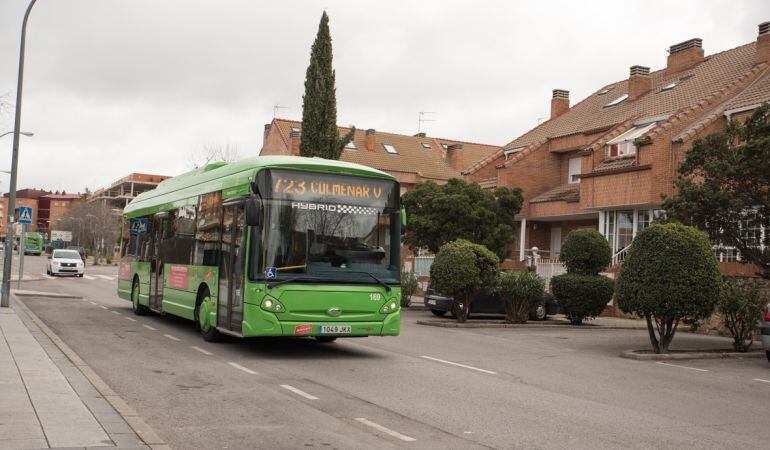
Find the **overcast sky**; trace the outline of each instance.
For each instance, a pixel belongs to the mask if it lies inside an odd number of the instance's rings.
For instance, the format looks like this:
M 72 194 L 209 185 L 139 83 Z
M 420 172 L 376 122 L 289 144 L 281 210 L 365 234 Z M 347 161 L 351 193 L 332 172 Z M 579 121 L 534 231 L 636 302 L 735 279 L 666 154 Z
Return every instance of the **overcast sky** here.
M 701 36 L 707 55 L 756 40 L 757 24 L 770 19 L 769 1 L 536 1 L 289 1 L 271 2 L 234 0 L 38 0 L 28 26 L 22 129 L 35 132 L 32 138 L 22 137 L 19 186 L 73 191 L 98 188 L 133 171 L 175 175 L 188 169 L 190 157 L 205 145 L 237 144 L 242 157 L 256 155 L 261 147 L 263 126 L 273 118 L 275 104 L 289 108 L 277 110 L 280 117 L 300 119 L 304 76 L 320 16 L 325 7 L 330 16 L 337 81 L 338 123 L 405 134 L 417 133 L 419 111 L 437 111 L 422 127 L 430 135 L 502 146 L 549 115 L 551 89 L 568 89 L 573 104 L 603 85 L 627 77 L 630 65 L 638 64 L 657 69 L 664 67 L 668 45 Z M 26 0 L 0 0 L 0 94 L 13 104 L 15 98 L 19 36 Z M 0 170 L 10 168 L 11 135 L 0 139 Z M 0 133 L 13 129 L 13 111 L 0 113 Z M 9 177 L 0 172 L 0 189 L 7 192 Z

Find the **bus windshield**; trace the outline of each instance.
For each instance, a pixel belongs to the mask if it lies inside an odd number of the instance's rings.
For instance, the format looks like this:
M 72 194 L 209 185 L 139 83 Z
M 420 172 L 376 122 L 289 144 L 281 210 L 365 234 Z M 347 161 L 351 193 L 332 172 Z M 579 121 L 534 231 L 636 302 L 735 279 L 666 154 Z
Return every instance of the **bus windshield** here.
M 351 176 L 277 170 L 272 170 L 262 175 L 261 191 L 266 198 L 263 203 L 265 212 L 261 272 L 255 278 L 293 279 L 315 281 L 327 280 L 372 283 L 373 277 L 387 283 L 399 283 L 399 241 L 397 207 L 397 184 L 392 181 Z

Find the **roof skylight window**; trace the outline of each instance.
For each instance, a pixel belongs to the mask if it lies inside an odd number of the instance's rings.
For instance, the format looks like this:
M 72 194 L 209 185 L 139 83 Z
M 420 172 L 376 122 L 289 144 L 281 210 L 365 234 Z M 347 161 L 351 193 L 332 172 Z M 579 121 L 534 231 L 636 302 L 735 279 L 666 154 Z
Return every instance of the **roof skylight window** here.
M 605 108 L 608 107 L 612 107 L 617 105 L 621 103 L 627 99 L 628 98 L 628 94 L 624 94 L 622 95 L 606 105 L 605 104 Z
M 390 154 L 398 154 L 397 150 L 396 149 L 393 145 L 389 144 L 382 144 L 386 151 Z
M 442 148 L 445 150 L 449 149 L 448 148 L 448 144 L 444 143 L 441 143 Z
M 676 80 L 665 86 L 660 89 L 660 92 L 664 92 L 672 90 L 681 83 L 687 80 L 693 76 L 691 75 L 686 75 Z
M 300 132 L 300 128 L 296 127 L 291 127 L 291 131 L 294 132 Z
M 347 149 L 349 149 L 356 150 L 357 148 L 354 142 L 352 140 L 345 145 L 346 150 Z
M 596 94 L 599 95 L 604 95 L 608 93 L 614 89 L 614 87 L 609 87 Z
M 431 149 L 431 145 L 427 142 L 421 142 L 423 148 L 427 149 Z

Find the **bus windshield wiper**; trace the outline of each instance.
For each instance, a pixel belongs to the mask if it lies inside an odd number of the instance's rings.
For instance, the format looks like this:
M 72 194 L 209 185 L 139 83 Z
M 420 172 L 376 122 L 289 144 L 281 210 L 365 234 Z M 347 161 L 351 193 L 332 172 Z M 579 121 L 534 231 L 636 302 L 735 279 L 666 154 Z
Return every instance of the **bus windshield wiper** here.
M 391 287 L 383 281 L 371 273 L 367 271 L 351 271 L 345 270 L 345 271 L 341 273 L 354 273 L 365 274 L 369 276 L 386 289 L 386 293 L 391 291 Z M 320 273 L 332 273 L 337 274 L 341 272 L 331 271 L 324 271 Z
M 319 281 L 319 279 L 314 277 L 298 276 L 300 277 L 287 278 L 287 279 L 272 281 L 273 282 L 267 281 L 266 285 L 268 289 L 272 289 L 274 287 L 282 284 L 300 281 Z

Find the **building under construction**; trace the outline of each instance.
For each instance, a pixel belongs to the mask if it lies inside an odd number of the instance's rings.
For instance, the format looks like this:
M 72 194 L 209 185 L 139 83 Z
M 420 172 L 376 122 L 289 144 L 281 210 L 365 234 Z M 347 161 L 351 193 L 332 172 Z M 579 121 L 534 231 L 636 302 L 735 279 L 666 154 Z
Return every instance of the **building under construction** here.
M 108 186 L 98 190 L 88 196 L 88 202 L 103 202 L 114 209 L 122 210 L 133 198 L 142 193 L 156 188 L 159 183 L 170 177 L 168 176 L 138 173 L 133 173 L 115 181 Z

